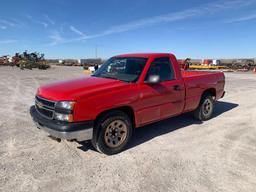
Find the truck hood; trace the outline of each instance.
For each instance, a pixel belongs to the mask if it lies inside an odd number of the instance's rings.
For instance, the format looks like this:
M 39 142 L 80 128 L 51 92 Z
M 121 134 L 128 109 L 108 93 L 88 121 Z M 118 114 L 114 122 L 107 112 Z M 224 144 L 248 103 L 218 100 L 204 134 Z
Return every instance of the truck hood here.
M 41 86 L 38 90 L 37 95 L 47 99 L 56 101 L 67 100 L 77 100 L 82 97 L 87 97 L 98 94 L 104 91 L 111 91 L 115 89 L 119 89 L 123 87 L 128 86 L 128 84 L 124 82 L 118 80 L 110 79 L 95 77 L 83 77 L 81 78 L 71 80 L 63 81 L 62 81 Z

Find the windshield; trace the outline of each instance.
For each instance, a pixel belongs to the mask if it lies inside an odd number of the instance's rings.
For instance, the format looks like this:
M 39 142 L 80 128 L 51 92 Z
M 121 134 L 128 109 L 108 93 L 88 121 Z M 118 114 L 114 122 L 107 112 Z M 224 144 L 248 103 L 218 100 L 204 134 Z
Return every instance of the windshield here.
M 93 76 L 98 77 L 108 78 L 115 79 L 127 82 L 136 82 L 142 72 L 147 61 L 147 58 L 126 57 L 118 58 L 120 57 L 118 57 L 113 57 L 115 58 L 111 58 L 107 61 L 95 72 Z

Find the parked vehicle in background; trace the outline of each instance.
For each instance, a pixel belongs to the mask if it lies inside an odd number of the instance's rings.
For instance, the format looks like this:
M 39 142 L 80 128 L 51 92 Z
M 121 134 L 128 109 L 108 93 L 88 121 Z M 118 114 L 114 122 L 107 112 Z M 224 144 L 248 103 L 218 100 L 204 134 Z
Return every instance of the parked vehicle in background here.
M 204 59 L 202 62 L 203 65 L 209 65 L 213 64 L 213 60 L 209 59 Z
M 221 61 L 216 59 L 214 59 L 212 63 L 212 65 L 217 65 L 218 67 L 221 63 Z
M 149 54 L 129 54 L 114 56 L 104 63 L 92 76 L 71 80 L 53 83 L 39 87 L 36 94 L 35 103 L 30 109 L 31 115 L 37 127 L 47 132 L 52 136 L 60 139 L 75 140 L 80 141 L 87 140 L 91 140 L 94 147 L 99 151 L 108 155 L 119 153 L 126 147 L 132 136 L 134 129 L 157 121 L 179 115 L 183 113 L 193 111 L 195 118 L 201 121 L 209 120 L 212 116 L 214 111 L 214 102 L 224 96 L 224 90 L 225 78 L 223 72 L 207 72 L 187 71 L 181 70 L 176 58 L 173 54 L 161 53 L 151 53 Z

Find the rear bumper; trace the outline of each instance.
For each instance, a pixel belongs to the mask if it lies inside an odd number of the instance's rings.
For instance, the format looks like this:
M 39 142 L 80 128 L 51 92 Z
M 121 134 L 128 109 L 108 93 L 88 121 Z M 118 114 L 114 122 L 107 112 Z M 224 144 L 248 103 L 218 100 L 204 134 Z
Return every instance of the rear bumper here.
M 55 120 L 51 120 L 47 119 L 39 114 L 35 108 L 35 106 L 31 106 L 30 111 L 32 118 L 38 128 L 43 130 L 52 136 L 56 138 L 62 139 L 73 140 L 81 141 L 90 140 L 92 139 L 93 131 L 93 121 L 87 121 L 75 123 L 71 123 L 61 122 Z

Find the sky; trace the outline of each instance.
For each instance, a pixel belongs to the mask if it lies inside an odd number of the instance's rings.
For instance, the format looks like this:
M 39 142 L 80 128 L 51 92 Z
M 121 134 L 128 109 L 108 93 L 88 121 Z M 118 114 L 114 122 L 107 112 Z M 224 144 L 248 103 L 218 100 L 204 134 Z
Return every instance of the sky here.
M 41 52 L 45 54 L 46 58 L 72 58 L 76 59 L 101 57 L 105 59 L 118 54 L 144 52 L 157 52 L 174 53 L 179 58 L 237 58 L 256 57 L 256 0 L 219 0 L 215 1 L 203 0 L 111 0 L 104 1 L 94 0 L 60 0 L 56 1 L 48 0 L 1 0 L 0 25 L 0 55 L 12 55 L 17 52 L 23 52 L 24 50 Z

